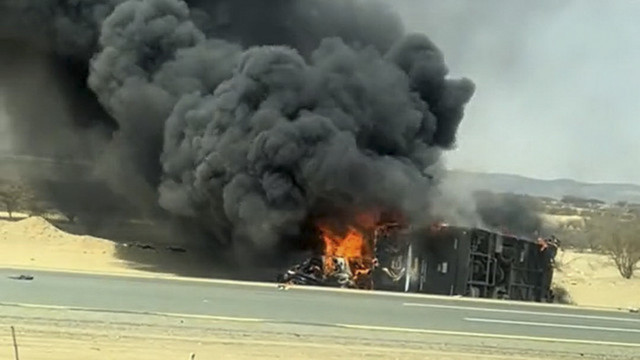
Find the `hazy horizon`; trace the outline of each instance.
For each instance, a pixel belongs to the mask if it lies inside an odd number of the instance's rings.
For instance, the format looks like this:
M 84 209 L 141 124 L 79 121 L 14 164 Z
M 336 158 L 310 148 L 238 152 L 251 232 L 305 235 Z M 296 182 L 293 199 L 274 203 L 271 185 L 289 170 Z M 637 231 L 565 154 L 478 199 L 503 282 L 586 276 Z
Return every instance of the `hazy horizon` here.
M 513 176 L 522 177 L 528 179 L 543 181 L 574 181 L 579 183 L 597 185 L 629 185 L 640 186 L 640 183 L 633 182 L 629 181 L 596 181 L 582 180 L 574 178 L 560 177 L 540 177 L 506 172 L 496 171 L 488 171 L 472 170 L 461 168 L 448 167 L 447 170 L 450 171 L 460 172 L 475 173 L 489 175 L 494 175 L 498 176 L 502 175 L 507 176 Z
M 587 182 L 640 184 L 640 168 L 631 164 L 640 162 L 634 146 L 640 135 L 640 122 L 632 120 L 640 111 L 640 69 L 633 65 L 640 62 L 640 47 L 635 46 L 640 29 L 640 2 L 583 0 L 542 0 L 535 2 L 523 0 L 488 0 L 481 2 L 470 0 L 386 0 L 399 11 L 406 24 L 407 30 L 425 33 L 442 49 L 453 76 L 469 76 L 476 84 L 477 90 L 468 107 L 459 132 L 457 149 L 445 155 L 446 166 L 451 169 L 519 175 L 539 179 L 571 179 Z M 9 151 L 10 141 L 0 94 L 0 151 Z
M 523 0 L 488 0 L 480 2 L 469 0 L 396 0 L 390 3 L 401 13 L 408 30 L 426 33 L 443 51 L 453 76 L 468 76 L 477 84 L 477 91 L 469 105 L 459 132 L 458 149 L 446 155 L 447 167 L 466 170 L 515 174 L 544 179 L 566 178 L 591 182 L 640 183 L 640 168 L 632 165 L 640 162 L 634 144 L 640 137 L 640 122 L 633 120 L 640 112 L 640 50 L 638 35 L 640 31 L 640 2 L 581 0 L 543 0 L 534 2 Z

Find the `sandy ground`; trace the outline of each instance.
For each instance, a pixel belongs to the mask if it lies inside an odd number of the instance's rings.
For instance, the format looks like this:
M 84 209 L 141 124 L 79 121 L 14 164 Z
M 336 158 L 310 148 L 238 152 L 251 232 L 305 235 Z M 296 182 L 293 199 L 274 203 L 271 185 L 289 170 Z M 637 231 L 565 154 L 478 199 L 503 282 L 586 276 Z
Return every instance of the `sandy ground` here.
M 121 260 L 123 251 L 138 252 L 133 258 L 140 258 L 149 263 L 173 262 L 172 266 L 176 268 L 187 268 L 202 265 L 203 261 L 198 261 L 189 254 L 169 254 L 156 251 L 147 251 L 134 248 L 123 248 L 111 241 L 92 237 L 68 234 L 52 225 L 45 219 L 38 217 L 31 217 L 15 222 L 0 220 L 0 266 L 56 269 L 67 270 L 140 274 L 149 273 L 137 263 Z M 557 259 L 560 266 L 554 277 L 555 283 L 568 290 L 574 303 L 578 305 L 624 308 L 640 308 L 640 273 L 630 280 L 623 279 L 611 261 L 604 255 L 567 251 L 560 252 Z
M 116 244 L 108 240 L 91 237 L 68 234 L 52 225 L 45 219 L 38 217 L 30 217 L 17 221 L 0 221 L 0 266 L 11 267 L 22 267 L 45 268 L 67 270 L 109 272 L 138 272 L 125 261 L 116 258 Z
M 633 278 L 625 279 L 621 277 L 612 260 L 605 256 L 599 254 L 565 251 L 558 254 L 557 261 L 559 268 L 554 275 L 554 282 L 567 290 L 575 304 L 589 306 L 614 307 L 628 309 L 640 309 L 640 272 L 637 272 Z
M 438 360 L 451 359 L 453 355 L 457 359 L 510 359 L 514 357 L 470 354 L 429 350 L 424 351 L 366 346 L 356 344 L 349 346 L 337 346 L 333 344 L 318 344 L 288 341 L 284 339 L 279 340 L 252 340 L 230 339 L 224 337 L 184 338 L 156 335 L 148 335 L 148 329 L 144 329 L 145 335 L 131 333 L 136 329 L 129 329 L 128 333 L 123 334 L 121 329 L 111 331 L 104 329 L 98 332 L 85 326 L 82 333 L 69 328 L 34 326 L 20 327 L 21 357 L 32 360 L 112 359 L 125 360 L 190 359 L 191 352 L 197 355 L 193 359 L 232 359 L 236 360 L 307 359 L 329 360 L 334 359 L 377 359 L 386 360 L 405 359 L 409 360 L 428 359 Z M 0 341 L 2 348 L 0 355 L 4 359 L 11 359 L 10 344 L 6 341 Z M 518 357 L 515 359 L 534 359 L 530 357 Z
M 41 217 L 21 217 L 18 213 L 18 221 L 0 220 L 0 266 L 10 267 L 124 274 L 135 275 L 159 275 L 202 276 L 224 276 L 222 272 L 214 273 L 207 261 L 208 255 L 192 249 L 184 253 L 178 253 L 167 249 L 168 243 L 160 243 L 148 244 L 153 234 L 141 233 L 139 229 L 125 241 L 121 240 L 117 242 L 110 240 L 91 236 L 70 234 L 60 229 Z M 153 248 L 146 248 L 135 245 L 153 245 Z M 143 235 L 139 239 L 136 235 Z
M 566 344 L 533 343 L 525 341 L 506 341 L 502 339 L 477 339 L 465 337 L 407 334 L 400 335 L 387 333 L 290 324 L 256 324 L 138 314 L 104 313 L 26 308 L 0 305 L 0 359 L 13 359 L 13 348 L 10 327 L 15 327 L 20 359 L 39 360 L 111 359 L 126 360 L 190 359 L 191 354 L 195 355 L 194 360 L 205 359 L 263 360 L 288 359 L 332 360 L 345 359 L 415 360 L 422 359 L 432 360 L 459 359 L 463 360 L 556 359 L 633 359 L 632 349 L 619 349 Z

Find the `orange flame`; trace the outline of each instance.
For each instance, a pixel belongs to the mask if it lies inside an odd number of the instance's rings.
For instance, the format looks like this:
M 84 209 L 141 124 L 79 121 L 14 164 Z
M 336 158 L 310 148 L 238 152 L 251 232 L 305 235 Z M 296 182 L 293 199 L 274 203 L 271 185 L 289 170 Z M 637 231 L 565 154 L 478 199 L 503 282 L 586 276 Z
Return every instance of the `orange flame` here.
M 343 258 L 351 273 L 354 285 L 359 288 L 372 288 L 372 271 L 374 267 L 376 240 L 381 233 L 402 225 L 396 219 L 400 218 L 397 214 L 374 209 L 370 209 L 359 213 L 348 220 L 349 225 L 345 231 L 338 231 L 328 224 L 332 221 L 325 222 L 320 220 L 317 224 L 324 247 L 324 275 L 334 274 L 336 270 L 335 259 Z
M 363 232 L 359 231 L 354 227 L 349 227 L 345 235 L 341 235 L 337 234 L 329 228 L 325 226 L 320 226 L 321 236 L 324 243 L 325 267 L 325 273 L 329 274 L 335 271 L 333 260 L 336 258 L 343 258 L 349 267 L 355 282 L 358 283 L 361 278 L 370 274 L 373 262 L 373 252 L 372 245 Z
M 320 229 L 325 246 L 324 255 L 330 257 L 341 257 L 348 261 L 349 260 L 372 256 L 372 250 L 367 242 L 363 233 L 350 226 L 345 236 L 336 235 L 330 228 L 321 226 Z

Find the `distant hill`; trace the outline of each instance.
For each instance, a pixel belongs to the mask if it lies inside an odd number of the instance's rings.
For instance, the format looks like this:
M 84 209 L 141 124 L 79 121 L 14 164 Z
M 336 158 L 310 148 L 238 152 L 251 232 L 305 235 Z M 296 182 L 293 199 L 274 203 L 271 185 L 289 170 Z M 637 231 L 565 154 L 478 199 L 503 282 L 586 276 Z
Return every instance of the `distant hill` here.
M 640 203 L 640 185 L 630 184 L 598 183 L 586 183 L 568 179 L 548 180 L 535 179 L 517 175 L 492 173 L 483 173 L 454 170 L 449 172 L 446 182 L 448 187 L 471 191 L 480 190 L 486 190 L 494 192 L 507 192 L 559 199 L 566 195 L 598 199 L 610 203 L 621 201 Z
M 509 174 L 471 172 L 451 169 L 448 173 L 444 186 L 455 191 L 467 191 L 486 190 L 494 192 L 524 194 L 541 197 L 547 197 L 559 199 L 566 195 L 589 199 L 596 199 L 611 203 L 622 201 L 640 203 L 640 185 L 632 184 L 592 183 L 586 183 L 568 179 L 544 180 Z M 84 182 L 93 187 L 96 181 L 92 179 L 92 168 L 89 163 L 49 158 L 11 155 L 0 152 L 0 180 L 10 180 L 14 181 L 26 178 L 56 183 L 80 183 Z

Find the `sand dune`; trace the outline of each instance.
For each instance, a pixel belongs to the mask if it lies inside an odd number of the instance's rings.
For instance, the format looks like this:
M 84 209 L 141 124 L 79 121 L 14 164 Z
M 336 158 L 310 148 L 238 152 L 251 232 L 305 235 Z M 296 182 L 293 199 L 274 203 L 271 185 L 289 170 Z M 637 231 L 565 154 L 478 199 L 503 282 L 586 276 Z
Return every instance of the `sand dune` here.
M 127 263 L 116 258 L 116 244 L 108 240 L 87 236 L 80 236 L 67 233 L 57 228 L 41 217 L 30 217 L 19 221 L 0 221 L 0 266 L 11 267 L 27 267 L 85 271 L 116 272 L 127 272 L 136 271 L 129 267 Z

